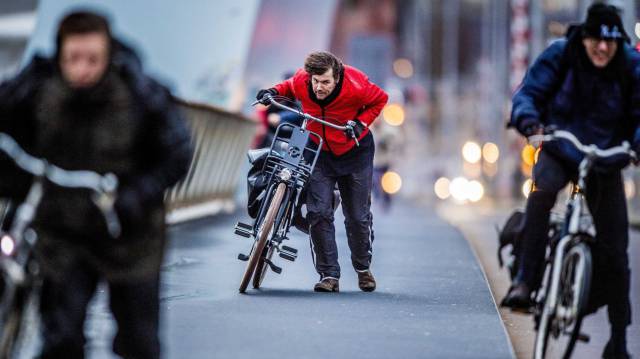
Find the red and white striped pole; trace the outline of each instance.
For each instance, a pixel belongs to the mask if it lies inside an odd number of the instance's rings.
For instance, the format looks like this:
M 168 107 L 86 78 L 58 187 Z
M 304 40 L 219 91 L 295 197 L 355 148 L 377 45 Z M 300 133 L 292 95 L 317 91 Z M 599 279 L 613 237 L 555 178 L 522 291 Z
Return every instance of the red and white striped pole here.
M 531 31 L 530 31 L 529 8 L 529 0 L 511 0 L 511 46 L 510 57 L 511 61 L 510 78 L 510 87 L 513 93 L 521 83 L 527 71 L 530 45 L 529 44 Z

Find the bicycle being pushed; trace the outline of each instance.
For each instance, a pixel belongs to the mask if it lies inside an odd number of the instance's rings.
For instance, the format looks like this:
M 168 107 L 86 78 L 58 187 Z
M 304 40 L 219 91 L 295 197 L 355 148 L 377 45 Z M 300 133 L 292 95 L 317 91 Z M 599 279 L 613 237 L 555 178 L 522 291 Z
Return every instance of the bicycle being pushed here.
M 293 262 L 297 257 L 297 250 L 283 244 L 294 221 L 294 216 L 304 202 L 303 190 L 313 171 L 319 156 L 323 143 L 321 136 L 307 129 L 307 121 L 316 121 L 335 129 L 343 131 L 347 137 L 353 139 L 358 143 L 354 130 L 355 124 L 351 120 L 343 126 L 310 115 L 282 103 L 286 98 L 268 95 L 253 104 L 261 103 L 297 114 L 302 120 L 301 126 L 289 123 L 283 123 L 278 126 L 270 147 L 264 149 L 250 150 L 247 155 L 251 164 L 264 163 L 259 167 L 258 176 L 263 188 L 254 201 L 258 204 L 255 219 L 252 225 L 239 222 L 235 225 L 235 233 L 241 236 L 254 239 L 249 255 L 239 254 L 238 259 L 248 262 L 239 287 L 239 293 L 245 293 L 251 278 L 254 289 L 259 289 L 269 268 L 279 275 L 283 269 L 272 262 L 275 251 L 282 258 Z
M 30 227 L 35 217 L 40 203 L 48 187 L 47 184 L 68 188 L 89 190 L 93 193 L 92 200 L 103 215 L 110 235 L 114 238 L 119 237 L 121 230 L 120 222 L 113 208 L 118 181 L 114 174 L 100 174 L 90 171 L 78 170 L 68 171 L 55 166 L 42 159 L 33 157 L 27 153 L 8 135 L 0 132 L 0 152 L 5 154 L 22 170 L 34 176 L 25 199 L 18 205 L 7 230 L 0 233 L 0 358 L 10 358 L 19 357 L 20 350 L 26 345 L 25 340 L 34 331 L 34 315 L 37 305 L 41 283 L 38 264 L 33 254 L 33 250 L 37 242 L 37 233 Z
M 561 214 L 551 213 L 548 247 L 542 280 L 542 284 L 532 295 L 534 304 L 531 309 L 534 315 L 536 333 L 534 347 L 534 359 L 542 359 L 546 357 L 569 358 L 578 340 L 589 341 L 589 337 L 580 332 L 582 321 L 588 310 L 592 272 L 592 262 L 591 249 L 596 240 L 596 230 L 593 218 L 589 210 L 586 199 L 587 178 L 597 160 L 623 156 L 627 156 L 637 162 L 637 157 L 626 141 L 620 146 L 600 150 L 596 145 L 583 145 L 571 132 L 550 129 L 548 133 L 529 137 L 529 143 L 535 144 L 548 141 L 563 140 L 567 141 L 585 156 L 579 164 L 577 181 L 572 183 L 570 195 L 565 206 L 565 212 Z

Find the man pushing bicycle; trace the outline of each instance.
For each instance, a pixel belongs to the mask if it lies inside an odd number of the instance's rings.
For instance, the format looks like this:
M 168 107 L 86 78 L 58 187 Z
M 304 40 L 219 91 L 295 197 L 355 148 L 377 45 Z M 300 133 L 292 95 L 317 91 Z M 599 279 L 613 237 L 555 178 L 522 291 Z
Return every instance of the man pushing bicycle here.
M 584 144 L 592 144 L 602 149 L 614 147 L 625 141 L 630 141 L 634 150 L 640 149 L 640 55 L 627 44 L 628 39 L 616 7 L 597 3 L 589 8 L 586 22 L 570 29 L 566 38 L 552 43 L 540 56 L 530 69 L 521 87 L 514 95 L 510 127 L 515 127 L 525 138 L 541 131 L 541 126 L 548 125 L 571 132 Z M 612 334 L 603 353 L 603 358 L 629 358 L 626 348 L 626 328 L 631 321 L 629 296 L 630 276 L 628 257 L 628 221 L 623 182 L 620 171 L 629 163 L 627 157 L 601 164 L 587 178 L 587 201 L 594 218 L 597 235 L 593 250 L 594 269 L 592 290 L 589 302 L 590 311 L 607 304 Z M 513 309 L 531 306 L 531 293 L 539 287 L 549 229 L 550 213 L 559 191 L 570 181 L 575 180 L 579 163 L 584 155 L 568 143 L 559 141 L 544 144 L 533 170 L 534 188 L 527 201 L 518 273 L 502 304 Z
M 357 273 L 360 289 L 369 292 L 375 290 L 376 282 L 370 270 L 373 236 L 370 202 L 374 148 L 373 138 L 368 127 L 377 117 L 387 102 L 388 96 L 383 90 L 368 80 L 365 74 L 353 67 L 344 64 L 333 54 L 326 52 L 313 52 L 307 56 L 303 69 L 299 70 L 290 78 L 272 88 L 260 90 L 257 95 L 258 101 L 265 101 L 265 95 L 278 95 L 300 100 L 304 112 L 321 119 L 332 120 L 339 125 L 350 125 L 357 140 L 337 130 L 314 121 L 309 123 L 308 129 L 323 137 L 323 147 L 314 171 L 308 183 L 307 214 L 316 270 L 320 275 L 320 280 L 313 289 L 319 292 L 338 292 L 340 275 L 333 214 L 334 187 L 337 183 L 342 199 L 342 206 L 352 263 Z

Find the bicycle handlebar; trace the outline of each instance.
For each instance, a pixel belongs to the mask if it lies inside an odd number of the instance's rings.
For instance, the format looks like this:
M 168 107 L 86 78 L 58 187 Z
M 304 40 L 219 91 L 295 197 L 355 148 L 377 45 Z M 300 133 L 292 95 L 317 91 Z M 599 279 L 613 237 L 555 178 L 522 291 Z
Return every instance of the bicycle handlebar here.
M 628 142 L 624 141 L 621 145 L 612 147 L 607 149 L 599 149 L 595 144 L 588 145 L 582 144 L 577 138 L 577 137 L 570 132 L 563 130 L 554 130 L 551 134 L 534 135 L 527 138 L 529 143 L 536 142 L 544 142 L 559 139 L 565 139 L 572 143 L 575 147 L 577 149 L 586 155 L 601 158 L 606 158 L 621 154 L 625 154 L 635 161 L 637 158 L 635 151 L 631 150 Z
M 20 146 L 11 136 L 0 132 L 0 150 L 9 156 L 18 167 L 27 172 L 37 177 L 43 177 L 58 186 L 67 188 L 88 189 L 94 193 L 92 200 L 100 210 L 104 216 L 107 227 L 110 233 L 114 238 L 119 237 L 121 230 L 120 222 L 115 212 L 114 208 L 115 196 L 118 185 L 118 178 L 112 173 L 108 173 L 104 175 L 91 171 L 85 170 L 66 170 L 49 163 L 45 160 L 38 158 L 32 156 L 23 150 Z
M 353 125 L 348 124 L 344 126 L 337 125 L 324 120 L 313 116 L 298 110 L 285 105 L 275 100 L 271 94 L 265 94 L 261 100 L 256 101 L 251 105 L 254 106 L 259 103 L 263 104 L 268 103 L 277 107 L 283 110 L 292 112 L 302 117 L 306 120 L 310 120 L 318 122 L 335 129 L 340 130 L 346 132 L 347 136 L 353 138 L 355 141 L 357 146 L 359 146 L 359 142 L 355 134 Z

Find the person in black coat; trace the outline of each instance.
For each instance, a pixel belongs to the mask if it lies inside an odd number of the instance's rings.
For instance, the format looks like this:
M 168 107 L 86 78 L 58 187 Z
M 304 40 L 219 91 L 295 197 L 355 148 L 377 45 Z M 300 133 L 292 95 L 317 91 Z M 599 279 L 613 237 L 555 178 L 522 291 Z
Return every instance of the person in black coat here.
M 537 59 L 527 74 L 522 85 L 514 95 L 510 126 L 515 128 L 525 137 L 541 132 L 543 126 L 551 125 L 572 132 L 582 143 L 595 145 L 603 149 L 619 145 L 624 141 L 630 141 L 634 149 L 640 149 L 640 56 L 627 42 L 627 36 L 616 8 L 599 3 L 590 6 L 585 23 L 571 28 L 567 38 L 552 43 Z M 631 322 L 629 294 L 630 274 L 628 259 L 628 224 L 625 194 L 620 170 L 630 162 L 627 156 L 598 163 L 587 179 L 587 201 L 594 218 L 597 236 L 593 249 L 593 281 L 589 307 L 592 312 L 607 304 L 611 329 L 611 336 L 603 354 L 604 358 L 627 358 L 626 343 L 626 328 Z M 578 165 L 584 156 L 567 141 L 554 141 L 545 144 L 533 169 L 534 189 L 527 201 L 519 270 L 513 284 L 503 301 L 503 305 L 515 308 L 529 307 L 531 303 L 531 292 L 539 287 L 546 246 L 550 214 L 558 193 L 571 180 L 577 178 Z
M 101 280 L 108 283 L 110 308 L 119 326 L 113 347 L 118 355 L 129 358 L 158 358 L 160 354 L 158 334 L 159 308 L 159 273 L 165 245 L 164 192 L 186 174 L 193 152 L 190 136 L 184 120 L 167 89 L 143 73 L 140 61 L 133 51 L 112 37 L 107 20 L 103 16 L 89 12 L 72 12 L 61 21 L 57 36 L 57 50 L 53 58 L 35 57 L 17 76 L 0 85 L 0 130 L 11 135 L 29 152 L 65 169 L 114 173 L 120 179 L 115 208 L 123 227 L 121 238 L 110 238 L 103 219 L 86 192 L 53 187 L 47 188 L 34 222 L 39 238 L 35 252 L 44 276 L 41 300 L 43 339 L 42 358 L 82 358 L 85 340 L 83 330 L 87 306 Z M 15 170 L 4 157 L 0 163 L 2 192 L 16 198 L 23 196 L 29 183 L 28 175 L 13 175 Z

